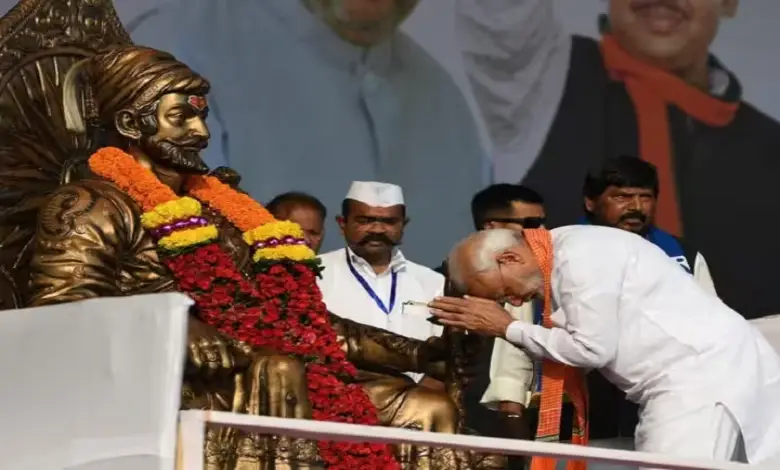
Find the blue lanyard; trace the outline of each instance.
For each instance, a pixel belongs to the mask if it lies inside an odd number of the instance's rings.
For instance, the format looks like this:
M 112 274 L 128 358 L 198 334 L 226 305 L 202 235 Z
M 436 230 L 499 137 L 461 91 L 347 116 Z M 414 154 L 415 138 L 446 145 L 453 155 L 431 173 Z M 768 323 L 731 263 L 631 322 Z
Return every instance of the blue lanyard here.
M 394 307 L 396 300 L 397 278 L 397 271 L 392 271 L 391 278 L 391 289 L 389 302 L 389 306 L 386 306 L 364 278 L 359 274 L 353 265 L 350 258 L 349 251 L 345 250 L 347 264 L 353 276 L 363 288 L 366 292 L 375 302 L 380 309 L 386 314 L 390 314 Z

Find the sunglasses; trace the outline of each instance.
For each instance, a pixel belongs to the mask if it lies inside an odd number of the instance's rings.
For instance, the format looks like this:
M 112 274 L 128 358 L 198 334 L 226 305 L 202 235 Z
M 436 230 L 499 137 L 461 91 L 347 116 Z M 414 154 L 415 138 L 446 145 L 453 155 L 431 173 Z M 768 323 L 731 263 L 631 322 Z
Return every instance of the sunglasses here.
M 535 229 L 540 228 L 545 225 L 546 221 L 546 217 L 528 217 L 524 218 L 492 218 L 487 221 L 490 222 L 494 222 L 510 224 L 516 224 L 521 226 L 527 229 Z

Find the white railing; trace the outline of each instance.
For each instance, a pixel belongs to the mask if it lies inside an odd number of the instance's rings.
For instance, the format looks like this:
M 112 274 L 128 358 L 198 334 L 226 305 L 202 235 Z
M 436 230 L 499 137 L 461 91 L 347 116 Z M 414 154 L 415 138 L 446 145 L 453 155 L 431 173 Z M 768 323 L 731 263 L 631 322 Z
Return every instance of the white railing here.
M 406 444 L 443 447 L 507 455 L 544 456 L 562 459 L 573 459 L 621 465 L 629 465 L 671 470 L 779 470 L 774 468 L 735 463 L 690 460 L 659 454 L 541 442 L 424 432 L 394 428 L 323 422 L 319 421 L 252 416 L 243 414 L 193 410 L 180 412 L 180 437 L 177 469 L 186 470 L 203 470 L 203 450 L 206 427 L 223 427 L 228 426 L 262 434 L 273 434 L 317 440 L 369 442 L 373 443 Z

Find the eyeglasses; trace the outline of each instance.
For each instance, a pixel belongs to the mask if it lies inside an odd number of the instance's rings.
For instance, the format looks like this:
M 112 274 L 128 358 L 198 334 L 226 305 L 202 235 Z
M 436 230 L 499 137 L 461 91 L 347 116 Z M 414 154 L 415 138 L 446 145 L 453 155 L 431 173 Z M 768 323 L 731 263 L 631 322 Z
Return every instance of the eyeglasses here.
M 524 218 L 492 218 L 487 221 L 490 222 L 496 222 L 510 224 L 516 224 L 521 226 L 527 229 L 535 229 L 540 228 L 545 225 L 546 221 L 546 217 L 528 217 Z

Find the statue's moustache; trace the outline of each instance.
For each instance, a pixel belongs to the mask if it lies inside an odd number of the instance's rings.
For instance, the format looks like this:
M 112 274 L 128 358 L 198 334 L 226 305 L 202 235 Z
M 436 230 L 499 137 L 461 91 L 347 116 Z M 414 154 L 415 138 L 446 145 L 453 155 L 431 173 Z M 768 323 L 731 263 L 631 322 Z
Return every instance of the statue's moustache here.
M 191 136 L 179 139 L 166 139 L 150 138 L 147 143 L 147 151 L 151 151 L 153 157 L 174 169 L 186 173 L 205 174 L 210 170 L 200 156 L 200 152 L 207 147 L 208 142 L 205 138 Z

